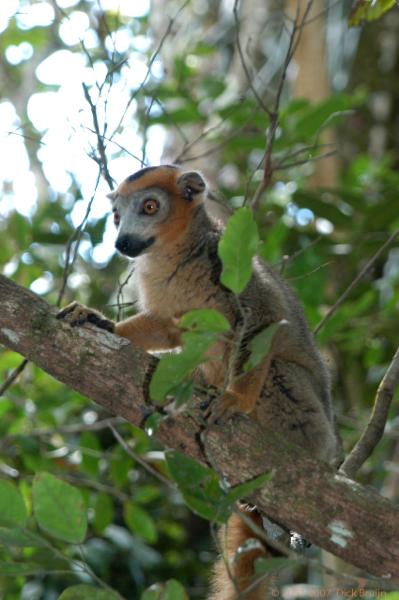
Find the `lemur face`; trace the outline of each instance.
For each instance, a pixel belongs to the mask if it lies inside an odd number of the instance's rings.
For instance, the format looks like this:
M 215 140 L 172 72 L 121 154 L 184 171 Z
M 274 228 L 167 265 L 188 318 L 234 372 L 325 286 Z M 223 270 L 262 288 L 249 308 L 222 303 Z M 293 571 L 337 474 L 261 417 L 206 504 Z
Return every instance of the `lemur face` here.
M 143 169 L 130 176 L 119 185 L 116 191 L 109 194 L 112 204 L 115 224 L 118 229 L 118 236 L 115 245 L 119 252 L 131 258 L 136 257 L 145 252 L 149 252 L 166 245 L 179 237 L 186 229 L 190 221 L 194 206 L 202 201 L 205 188 L 205 183 L 201 176 L 195 172 L 184 173 L 177 167 L 168 165 Z

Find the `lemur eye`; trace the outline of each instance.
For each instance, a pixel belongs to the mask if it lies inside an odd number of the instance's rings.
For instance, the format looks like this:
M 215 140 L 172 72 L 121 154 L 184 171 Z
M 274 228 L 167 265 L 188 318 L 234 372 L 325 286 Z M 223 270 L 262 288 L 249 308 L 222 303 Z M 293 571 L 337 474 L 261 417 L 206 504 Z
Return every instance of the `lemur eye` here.
M 142 212 L 145 214 L 149 215 L 153 215 L 157 212 L 159 208 L 159 204 L 157 200 L 152 198 L 148 198 L 150 199 L 145 199 L 142 205 Z
M 118 226 L 120 222 L 120 216 L 117 210 L 115 209 L 113 209 L 114 221 L 115 226 Z

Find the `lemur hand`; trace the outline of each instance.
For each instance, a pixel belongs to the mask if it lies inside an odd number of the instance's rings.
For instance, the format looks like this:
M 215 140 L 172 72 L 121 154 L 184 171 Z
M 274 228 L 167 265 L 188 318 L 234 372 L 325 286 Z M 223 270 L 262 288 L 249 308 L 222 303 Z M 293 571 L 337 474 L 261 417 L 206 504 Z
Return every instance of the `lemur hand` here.
M 57 314 L 56 318 L 67 322 L 73 327 L 82 325 L 86 323 L 91 323 L 102 329 L 112 332 L 114 332 L 115 327 L 115 323 L 105 317 L 100 312 L 80 304 L 76 302 L 72 302 L 64 308 Z

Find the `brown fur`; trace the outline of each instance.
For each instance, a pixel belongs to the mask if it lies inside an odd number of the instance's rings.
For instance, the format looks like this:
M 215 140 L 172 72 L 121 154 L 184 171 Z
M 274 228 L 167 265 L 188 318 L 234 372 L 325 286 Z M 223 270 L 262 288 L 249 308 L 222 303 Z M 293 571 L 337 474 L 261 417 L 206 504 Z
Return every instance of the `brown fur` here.
M 126 197 L 138 190 L 156 186 L 166 190 L 172 195 L 176 197 L 178 193 L 178 187 L 176 181 L 176 170 L 165 167 L 162 167 L 152 170 L 146 173 L 136 180 L 130 181 L 128 178 L 121 183 L 116 190 L 116 194 L 120 194 L 121 196 Z
M 219 544 L 224 557 L 215 564 L 212 583 L 212 598 L 219 600 L 230 600 L 240 594 L 243 600 L 266 600 L 269 586 L 271 582 L 269 577 L 255 576 L 255 561 L 259 558 L 270 558 L 276 554 L 272 549 L 259 542 L 257 536 L 247 523 L 242 520 L 241 512 L 253 522 L 256 527 L 262 528 L 262 520 L 260 514 L 255 510 L 249 510 L 242 506 L 239 513 L 233 513 L 228 522 L 219 532 Z M 255 548 L 245 551 L 245 543 L 249 540 L 254 540 L 258 542 Z M 227 571 L 225 561 L 228 561 L 232 577 L 226 577 Z M 244 548 L 243 552 L 237 554 L 238 548 Z
M 233 333 L 230 338 L 219 342 L 209 351 L 214 360 L 207 360 L 201 368 L 202 375 L 209 384 L 221 387 L 224 381 L 235 333 L 242 325 L 242 317 L 236 297 L 220 283 L 221 266 L 216 249 L 223 229 L 208 216 L 203 206 L 205 185 L 200 175 L 195 173 L 182 173 L 178 168 L 160 167 L 133 176 L 124 181 L 111 196 L 115 211 L 120 212 L 119 237 L 152 242 L 137 259 L 136 267 L 140 309 L 140 314 L 114 325 L 114 331 L 148 351 L 174 349 L 180 344 L 180 332 L 177 323 L 182 314 L 192 309 L 206 307 L 217 309 L 229 320 Z M 247 312 L 245 336 L 239 352 L 239 362 L 228 388 L 212 408 L 212 416 L 220 418 L 237 411 L 250 413 L 253 418 L 274 428 L 293 441 L 307 448 L 322 459 L 332 461 L 337 454 L 337 441 L 334 433 L 329 380 L 324 364 L 316 348 L 297 300 L 280 276 L 261 260 L 255 258 L 252 278 L 239 300 Z M 226 550 L 231 566 L 232 575 L 239 589 L 245 587 L 253 575 L 253 561 L 260 551 L 244 554 L 234 562 L 235 552 L 247 537 L 254 536 L 237 515 L 233 515 L 227 526 Z M 272 349 L 258 367 L 248 373 L 241 374 L 241 367 L 247 356 L 247 344 L 260 330 L 284 318 L 289 323 L 279 330 L 273 341 Z M 215 570 L 217 575 L 211 598 L 215 600 L 234 600 L 238 596 L 222 560 Z M 140 213 L 140 203 L 147 197 L 156 198 L 159 203 L 158 216 L 148 218 Z M 261 585 L 245 596 L 249 600 L 265 599 L 265 588 Z M 67 319 L 73 321 L 73 309 Z

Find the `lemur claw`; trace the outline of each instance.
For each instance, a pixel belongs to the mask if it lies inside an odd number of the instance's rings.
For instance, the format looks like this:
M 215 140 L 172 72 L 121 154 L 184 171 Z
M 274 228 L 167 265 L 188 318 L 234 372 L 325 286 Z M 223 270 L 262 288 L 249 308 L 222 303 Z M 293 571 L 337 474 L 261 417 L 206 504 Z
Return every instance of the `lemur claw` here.
M 99 312 L 89 308 L 76 302 L 72 302 L 59 312 L 55 317 L 66 322 L 73 327 L 82 325 L 86 323 L 91 323 L 102 329 L 112 332 L 114 331 L 114 323 L 106 318 Z

